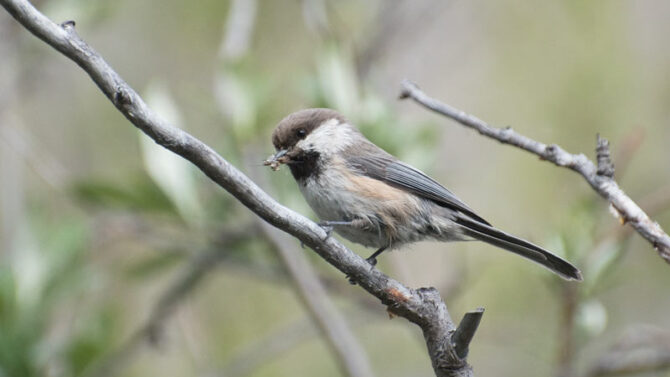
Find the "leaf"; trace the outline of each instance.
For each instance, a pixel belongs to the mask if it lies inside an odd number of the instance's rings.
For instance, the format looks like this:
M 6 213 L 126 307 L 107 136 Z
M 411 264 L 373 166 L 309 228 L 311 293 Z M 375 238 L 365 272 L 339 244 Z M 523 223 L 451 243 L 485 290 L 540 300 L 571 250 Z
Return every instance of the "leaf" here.
M 588 262 L 586 266 L 584 274 L 585 278 L 583 290 L 586 297 L 590 296 L 594 291 L 601 284 L 603 280 L 613 269 L 616 265 L 625 249 L 624 245 L 621 241 L 614 239 L 603 241 L 600 246 L 589 255 Z
M 72 194 L 80 200 L 89 204 L 105 207 L 164 212 L 173 212 L 177 209 L 170 200 L 148 176 L 142 175 L 125 183 L 130 187 L 123 187 L 114 182 L 90 180 L 75 183 L 71 187 Z
M 193 173 L 194 167 L 181 157 L 156 144 L 142 133 L 138 131 L 145 168 L 149 175 L 175 206 L 178 212 L 186 222 L 195 225 L 201 225 L 204 216 L 203 208 L 199 200 Z M 182 122 L 179 112 L 166 87 L 161 83 L 156 82 L 149 86 L 145 91 L 146 102 L 171 125 L 179 127 Z
M 216 75 L 214 90 L 215 95 L 219 109 L 226 117 L 230 126 L 233 131 L 238 142 L 248 141 L 257 137 L 255 130 L 257 110 L 256 100 L 253 94 L 253 91 L 248 80 L 243 79 L 242 75 L 231 70 L 226 70 Z
M 334 45 L 329 45 L 319 55 L 317 61 L 318 79 L 319 85 L 326 100 L 331 106 L 343 114 L 348 114 L 350 117 L 358 112 L 359 96 L 359 89 L 356 83 L 356 79 L 352 57 L 341 48 Z
M 14 276 L 17 302 L 19 306 L 19 310 L 29 310 L 40 303 L 43 286 L 46 280 L 49 269 L 45 259 L 41 252 L 31 224 L 25 219 L 17 226 L 18 231 L 15 248 L 11 251 L 11 262 L 12 273 Z
M 132 278 L 144 278 L 161 272 L 175 265 L 184 259 L 184 254 L 176 251 L 162 251 L 155 255 L 144 258 L 138 262 L 129 267 L 125 273 Z
M 578 326 L 590 337 L 596 336 L 602 333 L 605 329 L 607 325 L 608 319 L 607 311 L 603 304 L 598 300 L 593 299 L 582 303 L 578 309 L 576 321 Z
M 86 317 L 78 320 L 77 331 L 70 340 L 65 351 L 65 358 L 72 375 L 80 375 L 106 352 L 110 349 L 118 332 L 118 312 L 111 306 L 106 306 L 98 310 Z

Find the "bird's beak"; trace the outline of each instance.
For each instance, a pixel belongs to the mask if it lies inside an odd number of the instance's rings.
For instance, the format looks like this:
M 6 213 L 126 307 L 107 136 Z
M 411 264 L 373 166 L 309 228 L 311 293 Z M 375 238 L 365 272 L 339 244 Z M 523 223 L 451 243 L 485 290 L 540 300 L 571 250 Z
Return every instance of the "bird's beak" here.
M 281 149 L 283 150 L 279 150 L 272 158 L 273 161 L 279 161 L 279 159 L 285 155 L 289 151 L 285 149 Z
M 283 149 L 278 151 L 277 152 L 277 153 L 272 156 L 270 156 L 265 162 L 264 160 L 264 165 L 269 166 L 275 171 L 279 170 L 280 165 L 286 162 L 286 158 L 282 158 L 288 153 L 288 149 Z

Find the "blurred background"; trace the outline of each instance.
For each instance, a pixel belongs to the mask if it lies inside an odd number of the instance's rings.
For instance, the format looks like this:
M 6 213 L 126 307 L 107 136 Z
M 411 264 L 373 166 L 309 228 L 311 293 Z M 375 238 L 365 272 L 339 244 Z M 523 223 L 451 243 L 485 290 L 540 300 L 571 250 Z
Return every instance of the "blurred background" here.
M 610 140 L 619 185 L 668 231 L 670 227 L 670 50 L 670 3 L 666 1 L 518 1 L 325 1 L 41 0 L 34 4 L 55 22 L 75 19 L 77 30 L 161 116 L 204 141 L 254 179 L 283 204 L 314 219 L 286 168 L 274 173 L 260 164 L 273 150 L 269 138 L 274 125 L 287 114 L 305 107 L 333 107 L 355 122 L 372 141 L 438 179 L 494 225 L 560 253 L 583 269 L 585 282 L 568 284 L 525 260 L 480 243 L 445 244 L 422 243 L 383 255 L 378 268 L 411 287 L 437 286 L 455 320 L 478 306 L 487 310 L 470 350 L 469 361 L 479 376 L 582 376 L 607 374 L 606 368 L 636 360 L 632 375 L 667 376 L 670 363 L 670 270 L 648 243 L 620 223 L 579 175 L 480 136 L 409 101 L 397 101 L 402 78 L 413 80 L 429 95 L 498 126 L 512 126 L 522 134 L 594 158 L 596 132 Z M 0 376 L 342 376 L 348 374 L 306 307 L 277 251 L 282 248 L 244 207 L 191 166 L 161 149 L 136 130 L 110 103 L 80 68 L 28 33 L 2 9 L 0 25 Z M 389 319 L 384 306 L 291 238 L 287 244 L 309 260 L 363 351 L 376 376 L 430 376 L 434 374 L 419 329 L 402 318 Z M 365 257 L 372 251 L 347 244 Z

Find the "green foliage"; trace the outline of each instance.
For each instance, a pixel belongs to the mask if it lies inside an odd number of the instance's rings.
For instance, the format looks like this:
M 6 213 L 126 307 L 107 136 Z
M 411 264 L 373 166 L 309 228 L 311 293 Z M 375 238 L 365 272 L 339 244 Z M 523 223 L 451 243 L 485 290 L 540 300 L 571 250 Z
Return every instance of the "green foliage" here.
M 68 365 L 72 375 L 79 376 L 99 359 L 103 355 L 109 351 L 111 345 L 115 344 L 119 313 L 111 306 L 104 306 L 97 309 L 83 318 L 81 318 L 82 325 L 77 330 L 76 336 L 74 336 L 64 350 L 64 357 Z
M 65 218 L 56 223 L 40 223 L 32 228 L 41 235 L 34 249 L 19 246 L 18 253 L 29 254 L 18 257 L 13 266 L 2 266 L 0 273 L 0 371 L 3 376 L 41 376 L 46 362 L 64 350 L 76 350 L 77 358 L 67 358 L 63 367 L 74 375 L 84 367 L 87 362 L 98 356 L 110 346 L 109 337 L 92 336 L 77 326 L 98 324 L 111 334 L 114 330 L 109 321 L 105 322 L 105 317 L 96 313 L 84 313 L 69 331 L 67 337 L 60 339 L 53 337 L 51 327 L 60 321 L 59 316 L 65 311 L 78 311 L 70 306 L 75 295 L 84 291 L 89 279 L 85 272 L 85 257 L 88 229 L 76 219 Z M 31 258 L 30 262 L 20 261 L 27 257 Z M 88 348 L 84 353 L 83 343 Z M 32 278 L 23 275 L 31 273 Z
M 36 362 L 36 346 L 40 340 L 41 334 L 45 326 L 44 318 L 36 311 L 26 313 L 21 310 L 19 300 L 17 296 L 16 282 L 10 269 L 3 266 L 0 272 L 0 374 L 7 376 L 24 376 L 28 377 L 37 375 L 38 366 Z
M 116 182 L 102 181 L 91 179 L 78 182 L 73 184 L 71 190 L 75 198 L 86 204 L 104 208 L 115 209 L 138 210 L 143 211 L 176 214 L 176 208 L 170 200 L 146 174 L 141 174 L 128 179 L 129 184 L 125 185 L 121 185 Z
M 175 250 L 171 251 L 167 250 L 161 250 L 160 252 L 141 259 L 127 268 L 126 275 L 131 278 L 142 280 L 152 277 L 174 267 L 184 260 L 185 256 L 182 250 Z

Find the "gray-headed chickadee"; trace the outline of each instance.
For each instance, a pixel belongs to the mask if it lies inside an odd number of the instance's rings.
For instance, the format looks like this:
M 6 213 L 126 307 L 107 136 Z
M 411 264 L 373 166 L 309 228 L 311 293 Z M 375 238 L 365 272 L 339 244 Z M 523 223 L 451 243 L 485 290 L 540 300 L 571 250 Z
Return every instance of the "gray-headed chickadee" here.
M 493 227 L 451 192 L 422 172 L 400 161 L 368 140 L 348 121 L 336 111 L 328 109 L 307 109 L 290 114 L 279 123 L 273 133 L 272 140 L 277 153 L 265 162 L 275 170 L 282 164 L 287 164 L 305 199 L 322 221 L 320 225 L 331 228 L 348 240 L 377 249 L 367 260 L 374 265 L 377 256 L 385 250 L 427 239 L 446 241 L 480 240 L 520 255 L 542 265 L 568 280 L 582 280 L 581 273 L 576 267 L 559 257 L 531 243 L 508 234 Z

